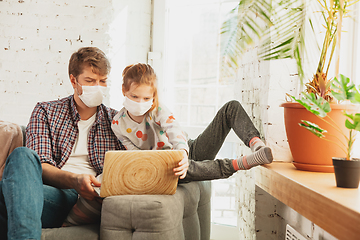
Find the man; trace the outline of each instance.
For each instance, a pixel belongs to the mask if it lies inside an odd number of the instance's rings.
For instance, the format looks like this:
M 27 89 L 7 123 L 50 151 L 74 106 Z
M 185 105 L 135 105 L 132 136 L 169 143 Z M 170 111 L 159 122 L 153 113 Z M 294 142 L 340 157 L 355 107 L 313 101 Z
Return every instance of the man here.
M 41 239 L 41 227 L 59 227 L 72 207 L 76 202 L 79 194 L 90 200 L 98 196 L 93 187 L 101 185 L 94 176 L 102 172 L 104 154 L 107 150 L 124 149 L 111 130 L 110 124 L 116 111 L 106 107 L 102 103 L 103 92 L 107 85 L 107 76 L 110 71 L 110 64 L 104 53 L 97 48 L 80 48 L 71 57 L 69 63 L 69 74 L 71 83 L 74 89 L 74 94 L 61 100 L 48 102 L 38 103 L 33 112 L 26 131 L 26 144 L 28 148 L 16 148 L 8 158 L 0 186 L 2 192 L 0 201 L 1 225 L 1 234 L 7 231 L 5 229 L 7 217 L 8 239 Z
M 102 105 L 103 95 L 107 85 L 107 77 L 110 71 L 110 64 L 104 53 L 100 49 L 93 47 L 85 47 L 72 54 L 69 63 L 69 76 L 75 94 L 56 101 L 38 103 L 34 109 L 26 130 L 26 147 L 16 148 L 8 157 L 0 186 L 0 239 L 6 239 L 6 231 L 8 239 L 41 239 L 41 228 L 61 226 L 68 213 L 76 202 L 79 194 L 86 199 L 91 200 L 99 196 L 92 187 L 100 185 L 95 176 L 102 172 L 105 151 L 125 149 L 113 133 L 111 129 L 111 121 L 117 111 Z M 181 167 L 180 172 L 186 171 L 186 164 Z

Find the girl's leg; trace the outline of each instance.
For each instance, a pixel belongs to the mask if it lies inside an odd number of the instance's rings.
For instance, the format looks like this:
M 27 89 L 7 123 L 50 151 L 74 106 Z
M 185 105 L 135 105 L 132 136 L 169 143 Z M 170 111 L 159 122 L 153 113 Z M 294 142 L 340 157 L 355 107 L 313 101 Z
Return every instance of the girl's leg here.
M 62 225 L 64 227 L 82 225 L 94 223 L 98 223 L 100 222 L 101 214 L 102 200 L 100 198 L 91 201 L 87 200 L 80 196 L 77 201 L 77 202 L 73 207 Z
M 200 181 L 220 179 L 228 178 L 236 172 L 232 163 L 233 160 L 227 159 L 206 160 L 200 161 L 196 161 L 189 159 L 189 166 L 186 177 L 183 179 L 179 179 L 179 183 L 187 182 L 192 181 Z
M 239 102 L 234 100 L 227 103 L 219 110 L 213 120 L 204 131 L 203 133 L 198 136 L 195 140 L 189 140 L 189 159 L 192 159 L 196 161 L 209 160 L 213 160 L 217 154 L 230 130 L 233 129 L 237 135 L 244 143 L 246 145 L 250 147 L 249 142 L 255 137 L 259 138 L 260 134 L 253 124 L 251 120 Z
M 198 136 L 195 140 L 189 140 L 189 160 L 189 167 L 185 178 L 179 182 L 209 180 L 225 178 L 229 177 L 238 170 L 245 170 L 258 165 L 270 163 L 272 162 L 272 156 L 271 149 L 265 146 L 265 144 L 259 139 L 259 133 L 241 105 L 238 101 L 230 101 L 223 106 L 218 112 L 216 116 L 203 133 Z M 237 135 L 254 153 L 238 159 L 219 159 L 213 160 L 221 147 L 226 137 L 231 129 L 233 129 Z

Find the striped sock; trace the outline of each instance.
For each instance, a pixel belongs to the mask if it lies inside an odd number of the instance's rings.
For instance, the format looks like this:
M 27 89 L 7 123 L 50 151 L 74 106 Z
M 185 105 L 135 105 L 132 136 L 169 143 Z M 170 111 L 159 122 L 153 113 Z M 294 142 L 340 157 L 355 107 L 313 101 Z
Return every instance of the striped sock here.
M 90 201 L 85 199 L 80 196 L 77 202 L 73 207 L 69 213 L 62 226 L 63 227 L 65 227 L 81 225 L 100 222 L 101 210 L 102 204 L 95 200 Z
M 236 171 L 239 170 L 246 170 L 258 165 L 268 164 L 272 162 L 273 158 L 271 150 L 269 147 L 261 147 L 259 150 L 249 155 L 241 157 L 241 158 L 233 160 L 233 166 Z
M 260 149 L 260 148 L 265 146 L 264 142 L 258 137 L 255 137 L 251 139 L 249 143 L 249 145 L 251 149 L 252 152 L 254 152 Z

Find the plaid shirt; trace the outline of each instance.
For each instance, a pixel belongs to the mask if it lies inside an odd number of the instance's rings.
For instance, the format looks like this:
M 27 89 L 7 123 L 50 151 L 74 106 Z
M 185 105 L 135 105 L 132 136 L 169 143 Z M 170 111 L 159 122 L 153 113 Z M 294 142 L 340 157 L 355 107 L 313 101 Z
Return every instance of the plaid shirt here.
M 59 100 L 47 102 L 38 103 L 33 110 L 29 123 L 26 130 L 26 146 L 31 149 L 37 152 L 42 163 L 49 163 L 61 169 L 68 159 L 72 151 L 73 146 L 78 135 L 78 126 L 77 124 L 80 120 L 80 116 L 76 108 L 73 95 Z M 102 174 L 105 152 L 109 150 L 126 150 L 111 130 L 111 122 L 117 111 L 101 104 L 98 108 L 96 119 L 90 130 L 88 138 L 88 146 L 89 160 L 91 165 L 95 170 L 97 174 Z

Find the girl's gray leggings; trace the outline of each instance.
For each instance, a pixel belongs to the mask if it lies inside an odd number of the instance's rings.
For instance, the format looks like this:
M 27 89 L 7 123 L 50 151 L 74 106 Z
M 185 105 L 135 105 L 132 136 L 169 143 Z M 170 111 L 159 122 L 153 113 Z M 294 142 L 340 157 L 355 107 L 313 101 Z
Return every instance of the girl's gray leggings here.
M 218 159 L 214 160 L 224 141 L 231 129 L 233 129 L 237 136 L 243 141 L 246 146 L 249 146 L 250 140 L 254 137 L 260 137 L 260 134 L 243 108 L 238 101 L 232 100 L 234 101 L 227 102 L 217 113 L 213 120 L 203 132 L 194 140 L 188 140 L 189 148 L 189 166 L 186 177 L 182 181 L 180 178 L 179 182 L 210 180 L 230 177 L 235 171 L 233 167 L 231 159 Z

